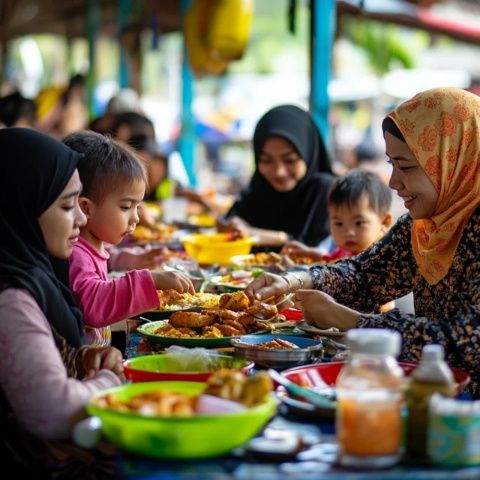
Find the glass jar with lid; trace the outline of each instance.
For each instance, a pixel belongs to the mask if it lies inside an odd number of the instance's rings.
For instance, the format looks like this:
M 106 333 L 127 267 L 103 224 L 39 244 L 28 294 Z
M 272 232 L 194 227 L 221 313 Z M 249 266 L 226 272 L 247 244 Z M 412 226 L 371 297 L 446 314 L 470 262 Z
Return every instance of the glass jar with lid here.
M 401 412 L 402 404 L 403 372 L 395 358 L 399 353 L 401 344 L 401 337 L 397 332 L 381 329 L 366 329 L 348 330 L 346 337 L 346 342 L 350 349 L 350 357 L 338 377 L 336 384 L 338 401 L 336 430 L 340 449 L 340 461 L 342 465 L 360 468 L 384 468 L 398 463 L 401 453 L 402 427 Z

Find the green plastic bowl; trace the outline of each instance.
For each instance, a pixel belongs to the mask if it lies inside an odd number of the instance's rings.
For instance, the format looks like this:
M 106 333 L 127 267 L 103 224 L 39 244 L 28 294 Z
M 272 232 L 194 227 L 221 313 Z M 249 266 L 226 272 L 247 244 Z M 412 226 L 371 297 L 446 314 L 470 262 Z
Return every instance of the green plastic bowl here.
M 87 410 L 90 415 L 99 417 L 102 421 L 102 431 L 109 440 L 126 450 L 142 455 L 168 459 L 201 459 L 224 455 L 253 438 L 276 413 L 277 401 L 273 394 L 261 405 L 238 412 L 212 414 L 189 417 L 150 417 L 130 412 L 122 412 L 107 408 L 100 407 L 94 404 L 95 399 L 107 394 L 113 394 L 124 402 L 133 396 L 155 390 L 170 391 L 195 396 L 201 394 L 206 385 L 198 382 L 150 382 L 130 384 L 97 392 L 92 398 L 87 406 Z
M 178 355 L 174 355 L 167 353 L 162 354 L 148 355 L 134 357 L 124 362 L 124 371 L 127 378 L 133 382 L 170 381 L 188 381 L 205 382 L 212 374 L 216 369 L 225 368 L 239 370 L 247 374 L 254 368 L 254 362 L 240 357 L 218 354 L 210 354 L 211 361 L 207 362 L 202 362 L 202 360 L 208 360 L 200 356 L 198 361 L 189 360 L 188 364 L 179 362 Z

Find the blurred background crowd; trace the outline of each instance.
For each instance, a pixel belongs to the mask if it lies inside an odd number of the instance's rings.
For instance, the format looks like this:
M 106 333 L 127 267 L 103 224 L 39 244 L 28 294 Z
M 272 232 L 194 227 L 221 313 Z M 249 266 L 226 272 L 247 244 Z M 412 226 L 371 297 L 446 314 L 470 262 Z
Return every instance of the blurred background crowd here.
M 150 2 L 128 2 L 127 15 L 130 21 L 121 31 L 115 15 L 105 24 L 102 9 L 95 43 L 96 53 L 94 84 L 91 76 L 88 30 L 85 35 L 61 34 L 57 32 L 29 33 L 13 36 L 5 41 L 0 102 L 0 124 L 30 126 L 60 137 L 86 127 L 131 143 L 153 159 L 154 167 L 185 187 L 195 187 L 200 194 L 217 198 L 219 210 L 226 210 L 237 193 L 248 183 L 254 167 L 253 154 L 250 144 L 256 122 L 271 107 L 281 104 L 295 104 L 308 110 L 311 92 L 310 83 L 311 60 L 310 55 L 311 1 L 261 0 L 255 2 L 248 42 L 242 57 L 232 62 L 218 75 L 196 75 L 192 105 L 195 141 L 195 176 L 186 170 L 178 151 L 178 142 L 182 129 L 182 66 L 183 32 L 178 29 L 161 28 L 162 12 L 152 13 Z M 337 18 L 328 94 L 330 100 L 328 145 L 336 174 L 359 166 L 374 170 L 387 179 L 390 169 L 384 159 L 379 121 L 394 105 L 421 90 L 439 85 L 466 88 L 476 91 L 480 68 L 475 60 L 480 28 L 475 2 L 426 1 L 365 2 L 363 16 L 348 13 L 358 2 L 337 2 Z M 433 18 L 443 19 L 446 26 L 421 23 L 420 14 L 426 9 Z M 122 81 L 122 57 L 128 53 L 129 81 Z M 414 28 L 394 23 L 411 15 Z M 8 4 L 6 0 L 3 22 L 14 19 L 8 17 Z M 171 5 L 182 2 L 167 2 L 162 6 L 167 12 Z M 17 12 L 27 15 L 28 11 L 17 7 Z M 375 17 L 382 8 L 387 14 Z M 82 2 L 66 2 L 76 4 L 78 12 Z M 92 2 L 103 8 L 106 2 Z M 43 8 L 44 2 L 38 2 L 37 8 Z

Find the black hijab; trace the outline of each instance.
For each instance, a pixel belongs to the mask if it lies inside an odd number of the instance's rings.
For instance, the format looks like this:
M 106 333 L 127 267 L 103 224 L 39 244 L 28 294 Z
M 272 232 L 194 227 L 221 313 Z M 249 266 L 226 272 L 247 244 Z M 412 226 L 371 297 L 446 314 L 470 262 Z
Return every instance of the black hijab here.
M 64 337 L 71 346 L 77 347 L 85 343 L 82 316 L 69 289 L 58 281 L 51 264 L 38 219 L 60 195 L 74 172 L 81 156 L 64 145 L 48 136 L 30 129 L 16 128 L 0 129 L 0 151 L 2 156 L 0 167 L 0 291 L 10 287 L 25 289 L 32 295 L 50 323 L 59 334 Z
M 329 234 L 327 208 L 327 199 L 329 190 L 334 179 L 326 149 L 319 132 L 310 115 L 305 111 L 293 105 L 283 105 L 271 109 L 259 120 L 254 133 L 253 143 L 256 167 L 264 144 L 269 137 L 278 136 L 290 141 L 307 165 L 307 172 L 292 191 L 278 193 L 256 168 L 248 188 L 230 210 L 228 216 L 238 215 L 254 227 L 285 231 L 293 238 L 312 246 L 316 245 Z

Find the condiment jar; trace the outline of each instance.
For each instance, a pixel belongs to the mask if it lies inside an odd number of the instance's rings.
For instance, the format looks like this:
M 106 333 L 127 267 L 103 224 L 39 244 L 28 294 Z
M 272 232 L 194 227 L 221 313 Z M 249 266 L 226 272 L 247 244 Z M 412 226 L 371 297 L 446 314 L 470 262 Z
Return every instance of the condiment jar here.
M 426 458 L 427 454 L 427 431 L 429 415 L 429 405 L 430 399 L 435 392 L 448 397 L 453 397 L 455 393 L 456 387 L 453 374 L 444 360 L 444 348 L 440 345 L 425 345 L 422 351 L 422 357 L 419 366 L 412 373 L 410 382 L 406 394 L 406 399 L 408 411 L 407 430 L 407 452 L 409 456 L 419 458 Z
M 402 425 L 401 417 L 403 373 L 395 358 L 400 351 L 401 337 L 397 332 L 381 329 L 353 329 L 346 334 L 346 342 L 351 351 L 350 358 L 340 373 L 336 383 L 338 400 L 336 429 L 340 450 L 340 464 L 347 466 L 372 469 L 392 466 L 399 460 L 401 453 Z

